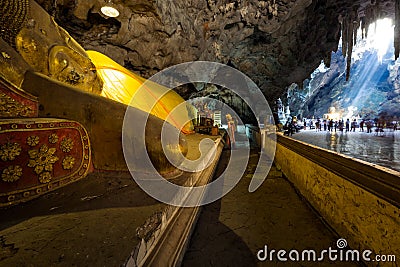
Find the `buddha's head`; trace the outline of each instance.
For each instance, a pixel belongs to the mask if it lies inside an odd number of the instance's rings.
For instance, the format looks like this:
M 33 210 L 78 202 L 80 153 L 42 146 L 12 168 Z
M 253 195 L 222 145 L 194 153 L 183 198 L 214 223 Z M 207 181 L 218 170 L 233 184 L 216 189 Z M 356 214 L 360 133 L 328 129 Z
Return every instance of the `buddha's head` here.
M 8 0 L 9 6 L 16 6 L 2 18 L 5 22 L 0 28 L 7 27 L 15 29 L 12 33 L 5 31 L 8 35 L 0 36 L 11 45 L 32 68 L 34 71 L 39 72 L 52 78 L 89 92 L 101 93 L 102 83 L 96 72 L 95 68 L 85 51 L 65 30 L 58 26 L 54 19 L 33 0 L 23 0 L 24 4 L 21 6 L 21 0 Z M 19 12 L 11 12 L 20 8 Z

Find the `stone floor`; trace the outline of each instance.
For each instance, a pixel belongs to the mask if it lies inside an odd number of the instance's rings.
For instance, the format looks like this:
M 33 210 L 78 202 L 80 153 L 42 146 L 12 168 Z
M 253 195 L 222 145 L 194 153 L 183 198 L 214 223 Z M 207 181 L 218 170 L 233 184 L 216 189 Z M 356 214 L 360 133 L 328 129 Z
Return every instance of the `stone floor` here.
M 17 266 L 120 266 L 128 257 L 133 249 L 140 240 L 136 235 L 136 228 L 142 225 L 149 216 L 165 208 L 165 204 L 159 203 L 140 189 L 128 172 L 99 172 L 91 174 L 79 181 L 49 193 L 41 197 L 17 206 L 0 209 L 0 266 L 10 267 Z M 198 143 L 206 136 L 214 140 L 219 137 L 196 134 L 187 136 L 189 149 L 188 158 L 193 160 L 199 157 Z M 180 177 L 175 180 L 179 181 Z
M 288 251 L 295 249 L 299 251 L 306 249 L 313 249 L 318 253 L 330 247 L 335 249 L 338 238 L 320 219 L 316 214 L 296 192 L 296 191 L 277 169 L 273 166 L 264 183 L 253 193 L 248 193 L 248 186 L 258 160 L 258 154 L 257 150 L 252 150 L 246 172 L 236 187 L 220 200 L 204 207 L 193 235 L 187 252 L 183 261 L 183 266 L 335 266 L 358 266 L 354 263 L 344 262 L 332 262 L 327 260 L 322 262 L 279 262 L 276 258 L 272 261 L 258 261 L 257 252 L 267 244 L 269 250 L 273 249 L 277 250 L 284 249 Z M 220 163 L 216 172 L 216 176 L 220 175 L 226 165 L 226 160 L 229 156 L 228 152 L 224 150 Z
M 104 172 L 92 174 L 82 180 L 24 204 L 6 209 L 0 209 L 0 266 L 121 266 L 139 240 L 136 235 L 136 229 L 153 213 L 162 210 L 165 206 L 151 198 L 138 187 L 128 173 L 109 173 Z M 203 210 L 183 262 L 183 266 L 315 266 L 315 263 L 302 262 L 298 263 L 264 262 L 257 261 L 257 252 L 266 245 L 271 249 L 299 250 L 306 249 L 313 249 L 317 251 L 331 247 L 336 248 L 337 237 L 321 221 L 278 170 L 273 168 L 264 184 L 254 193 L 248 193 L 248 185 L 258 160 L 257 150 L 252 149 L 246 172 L 236 187 L 220 200 L 206 206 Z M 230 152 L 224 151 L 216 173 L 217 177 L 223 171 Z M 198 135 L 187 141 L 194 143 L 207 136 Z M 195 159 L 197 154 L 196 147 L 191 145 L 193 150 L 190 155 Z M 317 266 L 336 265 L 332 262 L 322 262 Z M 349 263 L 340 262 L 339 266 L 355 266 Z M 235 149 L 246 147 L 244 143 L 239 143 Z
M 371 133 L 361 132 L 357 128 L 355 132 L 334 132 L 310 130 L 307 129 L 293 135 L 292 138 L 311 144 L 359 159 L 375 164 L 395 170 L 400 171 L 400 131 L 396 131 L 385 129 L 384 132 L 378 134 L 375 132 Z

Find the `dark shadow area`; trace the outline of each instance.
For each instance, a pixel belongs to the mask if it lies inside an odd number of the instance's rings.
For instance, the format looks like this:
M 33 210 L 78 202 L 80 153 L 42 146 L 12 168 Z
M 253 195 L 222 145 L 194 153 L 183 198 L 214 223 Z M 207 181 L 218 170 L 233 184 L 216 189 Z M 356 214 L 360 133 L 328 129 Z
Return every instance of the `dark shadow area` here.
M 132 178 L 129 172 L 99 172 L 89 174 L 86 178 L 46 194 L 31 201 L 14 206 L 0 209 L 0 231 L 33 217 L 85 211 L 96 210 L 111 208 L 127 208 L 149 206 L 159 204 L 159 203 L 139 188 Z
M 253 193 L 248 192 L 248 187 L 256 168 L 259 157 L 258 150 L 252 149 L 246 171 L 234 189 L 217 202 L 204 206 L 183 261 L 183 266 L 315 266 L 358 266 L 359 262 L 339 262 L 329 261 L 326 257 L 318 263 L 311 261 L 281 261 L 270 254 L 268 259 L 264 257 L 265 253 L 282 249 L 289 251 L 294 249 L 298 251 L 309 250 L 314 250 L 316 254 L 330 247 L 335 248 L 338 236 L 327 227 L 308 205 L 276 167 L 272 166 L 271 170 L 263 184 Z M 219 176 L 226 167 L 229 159 L 229 151 L 224 151 L 217 169 L 215 177 Z M 257 255 L 261 249 L 260 260 Z M 233 177 L 224 177 L 228 179 Z
M 219 219 L 221 208 L 221 199 L 208 205 L 204 206 L 197 224 L 191 239 L 189 247 L 184 257 L 182 266 L 252 266 L 256 265 L 256 259 L 252 252 L 243 240 L 231 229 L 222 223 Z M 230 156 L 230 150 L 224 150 L 221 155 L 220 161 L 217 167 L 214 177 L 219 177 L 225 170 L 228 164 Z

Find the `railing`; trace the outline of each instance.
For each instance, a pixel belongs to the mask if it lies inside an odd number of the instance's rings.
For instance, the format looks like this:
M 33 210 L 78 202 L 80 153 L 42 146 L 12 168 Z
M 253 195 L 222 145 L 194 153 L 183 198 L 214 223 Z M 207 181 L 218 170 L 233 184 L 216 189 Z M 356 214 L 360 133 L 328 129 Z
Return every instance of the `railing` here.
M 250 142 L 253 142 L 253 144 L 258 144 L 256 145 L 261 146 L 261 137 L 260 130 L 258 127 L 248 124 L 245 125 L 246 129 L 246 135 L 249 139 Z

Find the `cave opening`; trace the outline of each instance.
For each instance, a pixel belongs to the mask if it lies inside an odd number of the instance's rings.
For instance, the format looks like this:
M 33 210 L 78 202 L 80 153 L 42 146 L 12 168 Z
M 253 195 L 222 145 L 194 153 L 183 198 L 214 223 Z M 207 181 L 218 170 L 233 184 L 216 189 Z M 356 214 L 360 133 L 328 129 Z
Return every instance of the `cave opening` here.
M 245 100 L 229 89 L 214 84 L 202 83 L 188 83 L 173 89 L 176 91 L 194 107 L 194 110 L 188 111 L 194 119 L 200 116 L 205 116 L 214 119 L 215 114 L 221 114 L 221 120 L 215 121 L 214 124 L 222 126 L 226 125 L 225 115 L 229 114 L 237 118 L 241 125 L 248 124 L 257 125 L 257 121 L 256 117 L 249 106 L 246 104 Z
M 282 97 L 284 103 L 290 107 L 291 115 L 304 119 L 322 118 L 334 107 L 340 118 L 347 119 L 375 119 L 385 116 L 395 120 L 399 115 L 398 108 L 394 108 L 400 99 L 398 84 L 400 63 L 395 59 L 394 36 L 394 27 L 393 22 L 390 18 L 378 19 L 365 30 L 361 25 L 357 31 L 357 38 L 355 44 L 352 48 L 352 53 L 344 53 L 346 47 L 343 43 L 343 37 L 339 42 L 337 51 L 331 53 L 331 64 L 328 69 L 322 60 L 321 64 L 301 86 L 294 84 L 290 85 Z M 348 80 L 346 76 L 348 66 L 352 76 Z M 351 66 L 347 65 L 351 56 Z M 364 34 L 367 29 L 368 35 Z
M 357 30 L 354 45 L 350 49 L 343 35 L 339 42 L 337 51 L 331 53 L 331 62 L 329 68 L 322 61 L 308 79 L 304 80 L 301 87 L 294 83 L 287 87 L 286 94 L 282 96 L 284 104 L 280 103 L 280 107 L 276 114 L 280 122 L 284 124 L 293 118 L 297 119 L 298 125 L 303 130 L 294 135 L 295 139 L 342 154 L 395 170 L 399 170 L 399 157 L 396 153 L 399 147 L 397 128 L 400 120 L 400 111 L 398 107 L 400 100 L 400 62 L 395 56 L 395 28 L 393 20 L 389 18 L 378 19 L 367 27 L 360 26 Z

